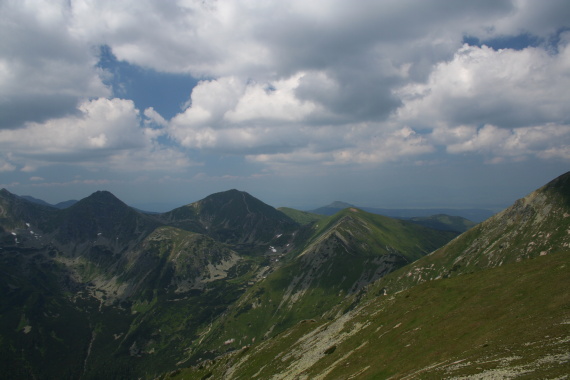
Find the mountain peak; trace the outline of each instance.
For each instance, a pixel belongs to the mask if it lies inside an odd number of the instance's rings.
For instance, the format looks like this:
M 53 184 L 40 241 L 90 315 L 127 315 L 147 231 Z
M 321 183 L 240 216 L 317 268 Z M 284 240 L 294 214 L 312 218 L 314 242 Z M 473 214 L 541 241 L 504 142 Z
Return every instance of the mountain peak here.
M 329 216 L 333 215 L 339 211 L 347 208 L 356 207 L 353 205 L 345 202 L 339 201 L 334 201 L 334 202 L 326 206 L 315 209 L 310 211 L 312 213 Z
M 502 266 L 507 264 L 565 251 L 570 247 L 570 216 L 570 173 L 566 173 L 515 202 L 509 207 L 469 230 L 438 250 L 412 264 L 408 270 L 395 280 L 400 281 L 398 291 L 413 284 L 422 282 L 429 278 L 442 278 Z
M 5 188 L 1 188 L 3 189 L 0 189 L 0 196 L 5 197 L 16 197 L 16 195 L 12 193 Z
M 109 191 L 96 191 L 96 192 L 61 211 L 64 216 L 59 233 L 59 239 L 63 241 L 88 241 L 101 236 L 115 239 L 114 243 L 126 244 L 141 239 L 155 228 L 158 222 L 147 217 L 128 206 Z
M 106 190 L 99 190 L 95 192 L 88 197 L 93 197 L 94 199 L 113 200 L 119 200 L 115 195 L 110 192 Z
M 191 231 L 204 233 L 211 237 L 226 243 L 243 245 L 255 243 L 259 245 L 271 241 L 275 236 L 295 229 L 297 225 L 293 220 L 283 213 L 246 192 L 232 189 L 212 194 L 203 199 L 188 205 L 173 210 L 160 216 L 162 220 L 177 227 Z
M 248 193 L 247 192 L 235 189 L 231 189 L 229 190 L 223 191 L 211 194 L 199 202 L 202 202 L 209 199 L 218 199 L 244 197 L 256 199 Z
M 549 182 L 549 183 L 544 186 L 547 188 L 560 188 L 569 189 L 570 187 L 570 171 L 563 174 Z
M 99 190 L 84 198 L 76 203 L 71 207 L 75 208 L 79 208 L 84 207 L 87 205 L 109 206 L 116 207 L 129 207 L 122 201 L 110 192 L 105 190 Z
M 538 190 L 538 192 L 547 193 L 554 193 L 561 197 L 566 204 L 570 206 L 570 172 L 568 172 L 551 181 L 547 184 Z
M 339 201 L 335 201 L 330 204 L 331 205 L 325 206 L 327 207 L 334 208 L 343 209 L 351 207 L 355 207 L 353 205 L 345 202 Z

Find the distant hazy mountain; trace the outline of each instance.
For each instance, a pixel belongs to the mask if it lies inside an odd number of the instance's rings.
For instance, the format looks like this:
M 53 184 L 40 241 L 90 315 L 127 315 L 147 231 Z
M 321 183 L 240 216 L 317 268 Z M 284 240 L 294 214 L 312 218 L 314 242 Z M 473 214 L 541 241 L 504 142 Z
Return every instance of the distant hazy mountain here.
M 22 195 L 24 196 L 20 196 L 20 198 L 24 199 L 30 202 L 46 206 L 54 206 L 50 204 L 49 203 L 37 198 L 27 195 Z
M 55 207 L 59 209 L 64 209 L 69 207 L 73 205 L 79 201 L 75 200 L 67 200 L 69 201 L 65 201 L 54 204 L 54 208 Z

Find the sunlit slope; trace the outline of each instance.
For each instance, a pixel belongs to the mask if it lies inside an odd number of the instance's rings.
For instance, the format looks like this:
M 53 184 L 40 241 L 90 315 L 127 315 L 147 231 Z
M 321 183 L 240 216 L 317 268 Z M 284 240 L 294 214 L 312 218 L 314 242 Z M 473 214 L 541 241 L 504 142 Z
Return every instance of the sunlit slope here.
M 464 233 L 436 252 L 409 266 L 397 276 L 393 276 L 385 285 L 390 293 L 423 281 L 473 272 L 483 269 L 567 250 L 570 246 L 570 173 L 566 173 L 525 197 L 518 200 L 510 207 Z
M 513 377 L 518 374 L 533 378 L 566 375 L 570 370 L 570 298 L 567 288 L 570 278 L 570 174 L 565 174 L 517 202 L 511 207 L 456 238 L 442 248 L 374 282 L 349 296 L 320 317 L 311 318 L 258 345 L 222 358 L 220 364 L 210 364 L 198 373 L 226 378 L 328 378 L 334 379 L 359 378 L 438 378 L 454 376 Z M 341 242 L 350 240 L 346 236 L 358 236 L 353 228 L 349 234 L 341 228 L 328 230 L 339 221 L 328 220 L 326 225 L 319 222 L 321 233 L 316 235 L 299 259 L 314 254 L 311 249 L 324 243 L 327 233 Z M 355 241 L 365 242 L 367 246 L 374 246 L 373 242 L 359 236 Z
M 221 353 L 274 336 L 303 319 L 329 317 L 331 309 L 348 297 L 359 292 L 370 283 L 443 245 L 455 235 L 451 233 L 433 230 L 398 220 L 371 214 L 355 209 L 348 209 L 322 220 L 313 226 L 313 234 L 301 251 L 294 257 L 283 256 L 272 259 L 287 261 L 275 270 L 269 268 L 250 282 L 251 288 L 230 309 L 222 318 L 215 322 L 207 334 L 200 349 Z
M 305 225 L 325 218 L 325 216 L 309 212 L 297 210 L 292 208 L 285 207 L 281 207 L 277 209 L 301 225 Z
M 376 295 L 353 310 L 336 316 L 333 320 L 319 319 L 302 321 L 279 336 L 198 367 L 181 372 L 179 378 L 200 378 L 209 375 L 213 378 L 228 379 L 304 378 L 309 379 L 360 379 L 471 378 L 515 378 L 555 378 L 568 375 L 570 368 L 570 299 L 567 288 L 570 278 L 570 252 L 560 253 L 523 261 L 453 278 L 430 281 L 394 295 Z

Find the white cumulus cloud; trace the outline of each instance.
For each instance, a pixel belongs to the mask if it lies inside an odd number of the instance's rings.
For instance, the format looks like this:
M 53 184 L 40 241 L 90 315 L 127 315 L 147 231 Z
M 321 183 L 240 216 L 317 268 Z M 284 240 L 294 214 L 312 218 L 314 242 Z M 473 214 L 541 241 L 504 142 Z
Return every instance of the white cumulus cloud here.
M 174 168 L 187 165 L 191 162 L 179 153 L 175 153 L 170 148 L 159 146 L 155 140 L 157 134 L 151 129 L 141 127 L 140 115 L 131 100 L 98 98 L 90 101 L 85 101 L 78 106 L 78 114 L 49 120 L 43 123 L 29 122 L 22 128 L 16 129 L 0 130 L 0 146 L 3 152 L 8 152 L 13 163 L 12 168 L 18 161 L 25 171 L 50 163 L 59 163 L 72 162 L 95 166 L 114 164 L 113 168 L 138 168 L 146 166 L 153 167 Z M 157 163 L 145 164 L 146 161 L 154 162 L 155 158 Z
M 570 26 L 569 8 L 566 1 L 492 0 L 453 2 L 440 0 L 362 1 L 356 4 L 341 0 L 289 1 L 178 0 L 0 1 L 0 35 L 10 37 L 0 39 L 0 145 L 2 152 L 0 171 L 32 171 L 46 164 L 69 162 L 90 166 L 107 165 L 118 170 L 155 170 L 193 166 L 206 154 L 235 155 L 263 165 L 293 165 L 378 164 L 438 153 L 484 155 L 489 162 L 496 158 L 568 159 L 568 128 L 570 114 L 570 32 L 561 32 Z M 156 72 L 190 75 L 200 80 L 194 88 L 188 88 L 188 100 L 180 114 L 167 119 L 154 108 L 145 105 L 142 114 L 131 100 L 117 98 L 105 84 L 114 73 L 103 71 L 98 64 L 100 49 L 105 44 L 121 63 Z M 466 36 L 483 40 L 516 38 L 527 35 L 539 43 L 518 50 L 466 45 Z

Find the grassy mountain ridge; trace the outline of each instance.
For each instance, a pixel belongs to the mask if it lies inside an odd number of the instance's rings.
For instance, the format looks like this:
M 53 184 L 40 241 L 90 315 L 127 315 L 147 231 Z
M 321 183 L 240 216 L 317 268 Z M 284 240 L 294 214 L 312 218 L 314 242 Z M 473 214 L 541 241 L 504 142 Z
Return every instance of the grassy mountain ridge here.
M 275 338 L 206 363 L 201 366 L 181 371 L 174 378 L 199 379 L 205 376 L 222 379 L 286 379 L 290 378 L 311 379 L 348 379 L 515 378 L 564 378 L 570 369 L 569 328 L 570 302 L 566 288 L 569 278 L 570 251 L 511 264 L 464 276 L 427 282 L 394 295 L 376 296 L 358 305 L 355 309 L 338 315 L 333 320 L 319 319 L 303 321 Z
M 302 211 L 291 208 L 285 207 L 279 207 L 278 210 L 282 212 L 289 217 L 301 225 L 305 225 L 310 223 L 315 222 L 326 217 L 323 215 L 315 214 L 310 212 Z
M 434 253 L 411 265 L 396 278 L 391 279 L 391 283 L 386 285 L 395 291 L 423 281 L 473 272 L 492 267 L 558 252 L 570 248 L 570 173 L 566 173 L 523 198 L 516 201 L 513 205 L 461 235 Z
M 205 378 L 437 378 L 454 376 L 495 375 L 503 370 L 540 377 L 563 376 L 570 360 L 568 345 L 570 308 L 567 290 L 570 243 L 570 172 L 517 202 L 513 206 L 459 236 L 349 207 L 329 217 L 298 221 L 312 215 L 285 214 L 242 192 L 232 189 L 162 214 L 145 215 L 127 206 L 108 192 L 97 192 L 65 210 L 34 204 L 2 190 L 0 196 L 0 369 L 13 378 L 154 378 L 158 377 Z M 66 366 L 60 366 L 57 357 L 66 357 Z
M 370 284 L 331 307 L 325 317 L 306 320 L 263 342 L 181 372 L 181 378 L 200 378 L 204 376 L 227 379 L 251 378 L 360 379 L 393 378 L 511 378 L 522 376 L 529 378 L 560 378 L 570 373 L 570 297 L 567 288 L 570 278 L 570 202 L 570 173 L 567 173 L 527 196 L 499 214 L 456 238 L 440 249 Z
M 485 209 L 465 209 L 435 208 L 428 209 L 420 208 L 405 208 L 401 209 L 393 208 L 381 208 L 357 206 L 345 202 L 337 201 L 327 205 L 307 212 L 328 216 L 333 215 L 339 211 L 351 207 L 358 208 L 370 213 L 377 214 L 400 219 L 423 218 L 429 217 L 435 215 L 442 215 L 454 216 L 469 220 L 478 223 L 487 219 L 495 213 L 493 211 Z
M 306 262 L 311 256 L 325 254 L 331 250 L 343 251 L 349 256 L 374 257 L 380 255 L 391 255 L 398 256 L 402 262 L 410 263 L 431 252 L 456 236 L 455 233 L 432 230 L 412 223 L 366 212 L 355 208 L 348 208 L 330 217 L 323 219 L 313 227 L 314 232 L 312 237 L 308 239 L 307 245 L 299 257 Z
M 248 291 L 214 324 L 205 337 L 203 350 L 212 350 L 221 353 L 274 336 L 303 319 L 322 318 L 343 299 L 358 292 L 372 282 L 398 268 L 430 252 L 451 239 L 456 234 L 432 230 L 410 223 L 364 212 L 356 209 L 347 209 L 312 226 L 312 234 L 306 241 L 305 245 L 288 256 L 282 255 L 274 259 L 273 267 L 269 267 Z
M 198 337 L 198 331 L 209 324 L 244 292 L 246 283 L 256 272 L 264 259 L 233 251 L 232 246 L 206 235 L 170 226 L 161 215 L 145 215 L 129 207 L 109 192 L 99 191 L 63 210 L 33 203 L 2 190 L 0 194 L 0 225 L 2 229 L 0 252 L 0 273 L 14 273 L 0 284 L 6 292 L 0 303 L 2 307 L 0 334 L 0 351 L 4 353 L 2 364 L 7 371 L 21 378 L 54 378 L 64 376 L 72 378 L 130 378 L 158 374 L 188 359 L 188 349 Z M 214 236 L 228 234 L 230 243 L 251 243 L 255 249 L 267 251 L 267 246 L 257 247 L 257 238 L 285 245 L 296 240 L 291 236 L 274 237 L 280 230 L 268 233 L 272 227 L 283 226 L 293 232 L 298 225 L 282 214 L 243 192 L 231 191 L 224 197 L 210 197 L 208 201 L 200 204 L 197 221 L 205 226 L 204 230 Z M 66 350 L 73 350 L 74 365 L 67 368 L 59 367 L 54 355 L 65 355 Z M 68 334 L 64 324 L 53 325 L 56 317 L 74 327 L 74 334 Z M 24 356 L 18 355 L 22 349 L 29 353 Z M 238 226 L 240 220 L 250 221 Z M 8 371 L 14 364 L 16 369 Z

